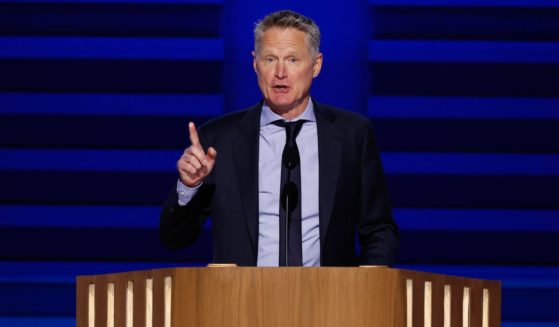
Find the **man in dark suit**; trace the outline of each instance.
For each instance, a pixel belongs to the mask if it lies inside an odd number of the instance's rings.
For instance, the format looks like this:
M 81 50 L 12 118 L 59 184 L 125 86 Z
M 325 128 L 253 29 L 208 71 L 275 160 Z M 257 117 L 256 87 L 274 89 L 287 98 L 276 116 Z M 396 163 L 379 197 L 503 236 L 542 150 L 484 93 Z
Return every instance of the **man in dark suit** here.
M 253 107 L 212 120 L 197 130 L 193 123 L 189 123 L 190 145 L 178 161 L 179 181 L 162 209 L 160 228 L 162 241 L 170 248 L 177 248 L 193 242 L 201 232 L 206 217 L 211 216 L 213 221 L 214 263 L 234 263 L 245 266 L 273 266 L 284 265 L 325 266 L 388 265 L 392 263 L 398 243 L 397 228 L 393 219 L 379 156 L 369 119 L 357 114 L 316 102 L 309 97 L 312 80 L 319 75 L 322 65 L 322 55 L 319 51 L 320 33 L 313 20 L 291 11 L 280 11 L 267 16 L 255 27 L 255 45 L 253 65 L 264 100 Z M 355 236 L 357 232 L 361 248 L 359 256 L 355 250 Z

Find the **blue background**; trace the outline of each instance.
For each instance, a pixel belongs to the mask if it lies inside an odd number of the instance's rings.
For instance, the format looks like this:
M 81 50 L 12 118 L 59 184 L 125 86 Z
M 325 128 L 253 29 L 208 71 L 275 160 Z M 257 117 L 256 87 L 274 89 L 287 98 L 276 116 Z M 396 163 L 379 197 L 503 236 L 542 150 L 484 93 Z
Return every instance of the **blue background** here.
M 290 1 L 206 0 L 62 0 L 0 1 L 0 326 L 73 326 L 75 311 L 74 276 L 160 267 L 202 265 L 211 260 L 210 225 L 193 247 L 173 252 L 164 249 L 157 238 L 159 207 L 176 182 L 175 162 L 188 144 L 187 121 L 204 122 L 209 118 L 256 103 L 260 98 L 251 64 L 253 22 L 272 10 L 292 8 L 314 18 L 323 31 L 324 68 L 312 89 L 316 99 L 368 115 L 373 121 L 401 234 L 401 246 L 397 267 L 503 280 L 503 326 L 559 326 L 559 1 L 497 0 Z

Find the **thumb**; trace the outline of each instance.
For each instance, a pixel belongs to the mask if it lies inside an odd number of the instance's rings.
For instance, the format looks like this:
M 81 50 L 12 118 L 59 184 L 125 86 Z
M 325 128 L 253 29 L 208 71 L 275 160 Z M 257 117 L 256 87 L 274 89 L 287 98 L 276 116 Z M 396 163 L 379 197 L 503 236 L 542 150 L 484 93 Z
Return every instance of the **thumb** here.
M 208 150 L 207 155 L 209 160 L 213 162 L 214 161 L 215 161 L 217 155 L 217 151 L 213 147 L 209 147 Z

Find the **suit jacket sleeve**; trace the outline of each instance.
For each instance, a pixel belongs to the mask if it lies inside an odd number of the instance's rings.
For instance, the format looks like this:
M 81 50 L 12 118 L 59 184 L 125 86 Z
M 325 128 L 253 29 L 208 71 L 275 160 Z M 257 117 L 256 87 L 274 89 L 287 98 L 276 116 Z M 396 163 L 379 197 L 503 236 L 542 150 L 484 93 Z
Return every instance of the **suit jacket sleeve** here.
M 212 175 L 206 176 L 206 178 L 193 198 L 184 206 L 178 205 L 178 196 L 175 187 L 163 205 L 160 216 L 160 239 L 165 246 L 171 249 L 177 249 L 193 243 L 199 236 L 202 232 L 205 221 L 211 212 L 211 205 L 214 189 L 214 185 L 212 182 Z M 201 143 L 205 145 L 202 135 L 202 131 L 199 132 Z
M 385 183 L 379 151 L 376 144 L 371 124 L 367 123 L 364 133 L 361 163 L 361 174 L 362 178 L 361 191 L 361 211 L 360 218 L 357 225 L 357 232 L 359 237 L 361 248 L 361 264 L 368 265 L 391 265 L 394 260 L 395 253 L 399 243 L 398 238 L 397 226 L 392 215 L 391 205 Z

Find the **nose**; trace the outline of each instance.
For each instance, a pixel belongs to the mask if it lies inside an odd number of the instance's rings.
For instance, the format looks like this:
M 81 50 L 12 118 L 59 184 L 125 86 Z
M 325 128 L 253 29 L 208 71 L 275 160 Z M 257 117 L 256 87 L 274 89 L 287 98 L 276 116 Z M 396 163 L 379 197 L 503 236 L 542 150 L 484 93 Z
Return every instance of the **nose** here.
M 275 77 L 279 79 L 283 79 L 283 78 L 287 77 L 287 73 L 285 64 L 283 62 L 279 61 L 276 66 L 275 69 Z

